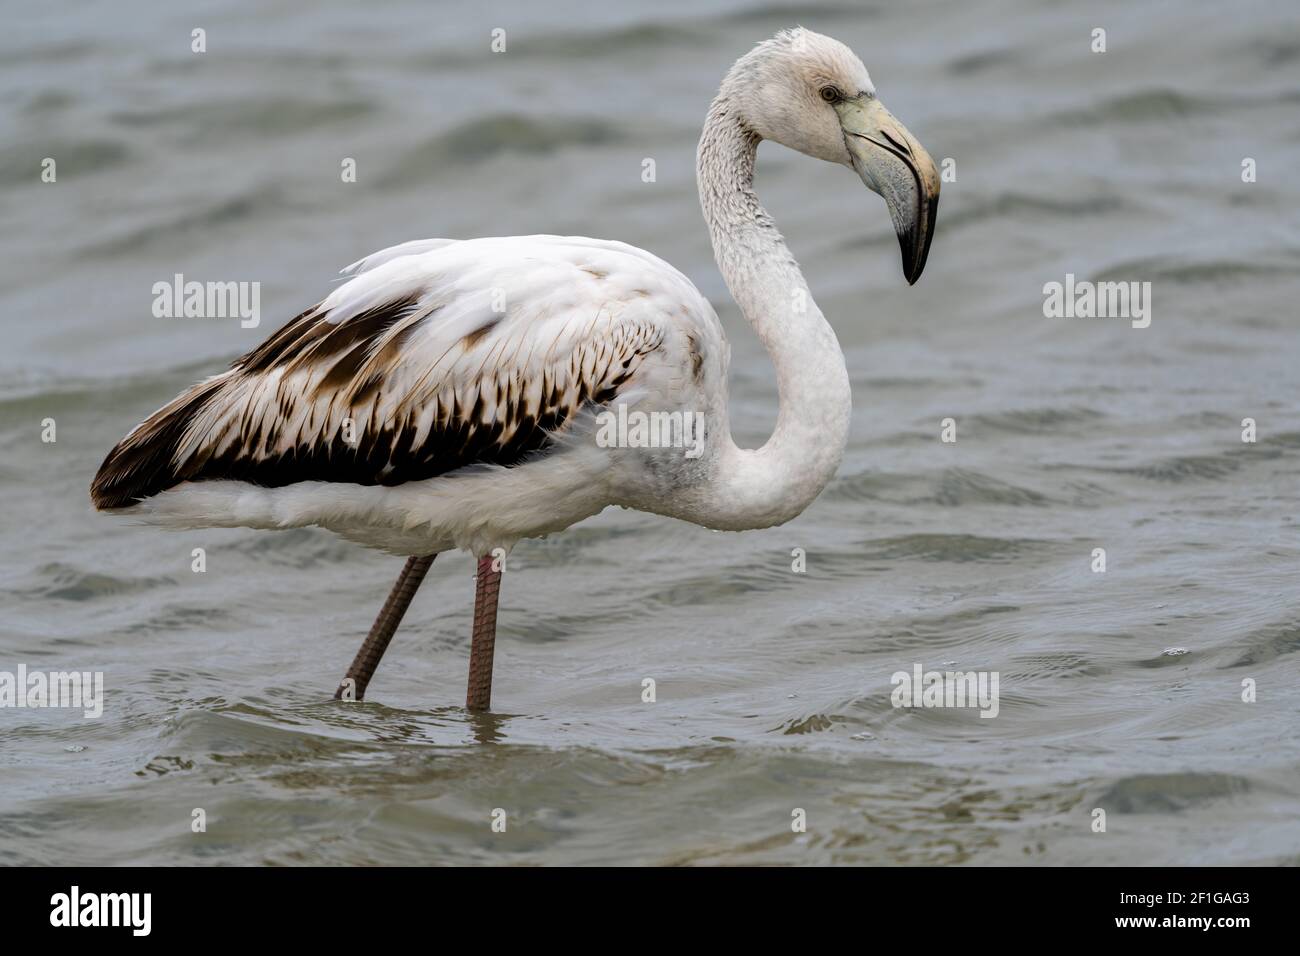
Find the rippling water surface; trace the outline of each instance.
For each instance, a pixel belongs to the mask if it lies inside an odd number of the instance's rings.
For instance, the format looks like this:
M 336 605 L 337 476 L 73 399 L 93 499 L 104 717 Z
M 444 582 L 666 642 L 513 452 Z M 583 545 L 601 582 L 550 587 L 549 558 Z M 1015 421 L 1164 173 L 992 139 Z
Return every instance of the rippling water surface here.
M 6 224 L 0 270 L 1 669 L 103 670 L 108 698 L 100 720 L 61 710 L 0 709 L 0 863 L 1269 863 L 1300 861 L 1297 554 L 1300 32 L 1290 3 L 767 3 L 485 4 L 461 9 L 398 0 L 369 4 L 65 4 L 24 8 L 0 38 L 0 196 Z M 104 452 L 137 420 L 319 298 L 345 263 L 406 238 L 554 232 L 625 239 L 673 261 L 715 302 L 733 340 L 733 414 L 738 440 L 761 443 L 776 417 L 772 370 L 716 274 L 693 192 L 694 138 L 723 71 L 755 41 L 795 22 L 840 37 L 862 54 L 885 101 L 934 155 L 956 159 L 924 280 L 907 289 L 883 205 L 846 172 L 766 145 L 757 184 L 844 343 L 856 395 L 852 439 L 838 478 L 803 516 L 779 529 L 733 536 L 618 510 L 516 551 L 503 590 L 494 715 L 474 719 L 462 710 L 473 583 L 466 556 L 439 558 L 362 706 L 328 700 L 401 564 L 316 531 L 164 533 L 91 514 L 85 489 Z M 261 281 L 264 324 L 153 318 L 151 285 L 180 272 L 190 278 Z M 1042 285 L 1066 276 L 1152 282 L 1153 322 L 1043 318 Z M 1001 711 L 893 709 L 890 675 L 914 666 L 999 672 Z M 340 183 L 342 157 L 357 159 L 358 183 Z M 189 52 L 193 27 L 207 29 L 208 53 Z M 488 52 L 494 27 L 507 29 L 507 53 Z M 57 183 L 39 182 L 45 156 L 57 158 Z M 1108 53 L 1089 51 L 1096 26 L 1107 29 Z M 937 439 L 945 417 L 957 420 L 957 443 Z M 1241 182 L 1242 158 L 1257 160 L 1258 182 Z M 493 809 L 509 812 L 507 833 L 490 832 Z M 641 703 L 642 679 L 657 681 L 657 704 Z M 190 833 L 193 809 L 207 811 L 207 833 Z M 792 809 L 807 810 L 807 833 L 791 832 Z M 195 547 L 207 549 L 207 573 L 190 571 Z M 656 159 L 657 183 L 641 182 L 643 158 Z M 1107 833 L 1092 833 L 1093 808 L 1107 810 Z M 1257 420 L 1258 442 L 1240 440 L 1245 417 Z

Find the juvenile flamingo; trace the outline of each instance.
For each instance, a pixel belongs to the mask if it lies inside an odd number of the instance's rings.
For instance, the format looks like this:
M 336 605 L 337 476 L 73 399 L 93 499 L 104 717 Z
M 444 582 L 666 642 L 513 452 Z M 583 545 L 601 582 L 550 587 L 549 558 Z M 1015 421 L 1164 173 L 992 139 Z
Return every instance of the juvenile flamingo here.
M 560 531 L 614 504 L 731 531 L 773 527 L 800 515 L 834 476 L 846 445 L 851 407 L 849 378 L 835 334 L 812 299 L 798 265 L 752 188 L 756 149 L 764 139 L 852 169 L 886 202 L 901 247 L 904 276 L 915 284 L 925 264 L 935 224 L 940 179 L 930 156 L 880 102 L 862 61 L 840 42 L 800 28 L 764 41 L 733 64 L 709 110 L 697 152 L 698 189 L 717 264 L 735 301 L 771 356 L 781 403 L 774 433 L 759 449 L 737 448 L 730 435 L 726 384 L 729 349 L 714 309 L 686 277 L 656 256 L 623 242 L 550 236 L 412 241 L 372 254 L 343 271 L 353 277 L 219 374 L 193 386 L 135 427 L 109 454 L 90 487 L 95 507 L 171 527 L 320 527 L 409 560 L 335 696 L 361 700 L 392 635 L 437 553 L 459 547 L 479 558 L 466 708 L 489 709 L 501 558 L 521 539 Z M 628 421 L 638 413 L 669 424 L 655 448 L 630 439 L 606 441 L 615 409 Z M 691 455 L 684 452 L 685 424 L 704 422 Z

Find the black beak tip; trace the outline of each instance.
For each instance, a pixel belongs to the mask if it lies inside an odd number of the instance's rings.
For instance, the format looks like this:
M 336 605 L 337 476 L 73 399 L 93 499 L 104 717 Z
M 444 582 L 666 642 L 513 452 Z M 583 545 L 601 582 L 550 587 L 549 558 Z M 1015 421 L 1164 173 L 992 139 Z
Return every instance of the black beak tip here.
M 925 208 L 921 222 L 899 236 L 904 274 L 909 286 L 913 286 L 920 278 L 926 264 L 933 236 L 935 219 L 937 210 L 937 195 L 930 198 Z
M 928 248 L 919 248 L 917 236 L 913 231 L 899 236 L 900 242 L 903 272 L 909 286 L 915 285 L 921 276 L 928 256 Z

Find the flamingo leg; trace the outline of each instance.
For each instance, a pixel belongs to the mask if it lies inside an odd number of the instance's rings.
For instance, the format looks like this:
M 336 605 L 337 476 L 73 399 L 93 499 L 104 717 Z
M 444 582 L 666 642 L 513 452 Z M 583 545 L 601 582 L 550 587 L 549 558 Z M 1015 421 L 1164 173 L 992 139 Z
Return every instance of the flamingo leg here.
M 359 701 L 364 699 L 365 690 L 415 594 L 437 554 L 409 557 L 380 612 L 335 694 L 334 699 L 342 699 L 347 691 L 349 679 L 353 681 L 351 699 Z
M 500 586 L 501 572 L 493 569 L 493 558 L 484 557 L 479 560 L 477 570 L 474 618 L 466 704 L 466 708 L 471 711 L 486 711 L 490 707 L 498 598 Z

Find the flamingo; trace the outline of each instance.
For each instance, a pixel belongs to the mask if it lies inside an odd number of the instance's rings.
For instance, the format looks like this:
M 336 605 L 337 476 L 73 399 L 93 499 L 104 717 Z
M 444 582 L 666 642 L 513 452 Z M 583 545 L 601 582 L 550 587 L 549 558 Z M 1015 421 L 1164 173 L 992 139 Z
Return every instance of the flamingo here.
M 731 438 L 726 387 L 729 348 L 713 307 L 685 276 L 655 255 L 622 242 L 552 235 L 406 242 L 368 256 L 342 271 L 351 278 L 220 373 L 193 386 L 137 425 L 108 455 L 90 486 L 94 507 L 167 527 L 321 528 L 409 560 L 334 696 L 360 701 L 389 642 L 438 552 L 461 548 L 478 558 L 466 708 L 489 710 L 502 560 L 520 539 L 554 534 L 615 504 L 731 532 L 777 526 L 801 514 L 834 476 L 846 445 L 852 400 L 844 356 L 786 244 L 753 189 L 757 145 L 764 139 L 851 169 L 884 200 L 901 246 L 903 273 L 910 285 L 921 276 L 933 235 L 940 181 L 931 156 L 882 104 L 861 59 L 835 39 L 798 27 L 761 42 L 732 65 L 709 109 L 697 150 L 697 186 L 716 261 L 729 290 L 771 358 L 779 391 L 779 413 L 772 436 L 758 449 L 739 448 Z M 623 422 L 658 415 L 658 441 L 646 441 L 645 428 L 611 429 L 615 409 Z M 690 422 L 702 422 L 692 455 L 684 440 Z

